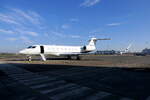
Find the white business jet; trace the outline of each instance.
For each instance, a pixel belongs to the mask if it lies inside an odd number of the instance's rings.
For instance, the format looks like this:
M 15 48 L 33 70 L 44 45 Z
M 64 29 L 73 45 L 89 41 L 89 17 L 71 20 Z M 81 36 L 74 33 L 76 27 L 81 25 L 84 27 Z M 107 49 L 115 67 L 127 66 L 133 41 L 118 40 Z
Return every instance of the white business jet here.
M 79 55 L 86 54 L 86 53 L 94 51 L 96 48 L 96 41 L 99 40 L 111 40 L 107 38 L 103 39 L 92 38 L 89 40 L 89 44 L 84 46 L 67 46 L 51 45 L 34 45 L 27 47 L 29 48 L 24 49 L 19 52 L 20 54 L 33 55 L 37 55 L 37 54 L 41 55 L 42 60 L 45 61 L 46 61 L 46 59 L 45 55 L 50 54 L 50 55 L 61 56 L 67 56 L 69 60 L 70 59 L 71 59 L 72 56 L 76 56 L 77 60 L 81 59 L 80 58 Z M 31 59 L 31 56 L 30 57 Z

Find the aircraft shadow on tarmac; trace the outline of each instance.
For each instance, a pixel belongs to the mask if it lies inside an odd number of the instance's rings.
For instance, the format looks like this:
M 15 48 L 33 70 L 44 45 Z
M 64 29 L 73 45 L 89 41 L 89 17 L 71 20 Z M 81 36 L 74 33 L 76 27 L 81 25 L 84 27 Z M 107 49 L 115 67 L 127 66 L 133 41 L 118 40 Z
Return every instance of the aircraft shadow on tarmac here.
M 75 83 L 92 88 L 98 90 L 102 90 L 107 91 L 118 94 L 128 96 L 142 98 L 143 100 L 143 97 L 149 95 L 150 91 L 150 69 L 134 69 L 128 68 L 102 67 L 87 67 L 79 66 L 61 65 L 43 65 L 35 64 L 29 65 L 24 64 L 22 67 L 32 72 L 43 74 L 52 77 L 57 77 L 61 79 L 63 79 L 69 82 Z M 16 66 L 20 66 L 20 64 L 15 64 Z
M 68 58 L 47 58 L 47 60 L 68 60 Z M 12 59 L 10 60 L 6 60 L 9 61 L 28 61 L 28 59 Z M 41 59 L 35 58 L 33 59 L 31 60 L 33 61 L 41 61 Z
M 55 57 L 51 58 L 47 58 L 47 60 L 70 60 L 68 58 L 62 57 Z M 28 59 L 27 58 L 23 59 L 22 59 L 18 58 L 20 59 L 11 59 L 6 61 L 28 61 Z M 33 58 L 32 61 L 41 61 L 41 59 L 39 58 Z M 73 60 L 77 60 L 75 59 L 70 59 Z
M 43 75 L 47 76 L 51 78 L 55 77 L 59 79 L 64 80 L 70 83 L 75 83 L 79 85 L 88 87 L 93 89 L 97 91 L 104 91 L 122 96 L 124 96 L 134 98 L 137 100 L 143 100 L 149 96 L 150 90 L 150 69 L 142 69 L 128 68 L 108 67 L 99 67 L 81 66 L 61 65 L 53 65 L 35 64 L 12 64 L 18 67 L 23 68 L 29 71 Z
M 100 59 L 99 57 L 95 58 L 97 57 L 93 58 L 87 57 L 88 58 L 84 57 L 80 57 L 80 60 L 78 60 L 75 58 L 77 57 L 71 57 L 73 58 L 69 59 L 66 57 L 60 56 L 62 57 L 46 57 L 47 60 L 74 60 L 80 61 L 81 60 L 84 61 L 92 61 L 90 60 L 99 61 L 104 61 L 104 59 Z M 9 61 L 28 61 L 28 59 L 26 58 L 22 58 L 24 59 L 18 58 L 19 59 L 15 58 L 15 59 L 6 60 Z M 39 58 L 41 57 L 35 57 L 37 58 L 32 58 L 32 61 L 40 61 L 43 60 Z

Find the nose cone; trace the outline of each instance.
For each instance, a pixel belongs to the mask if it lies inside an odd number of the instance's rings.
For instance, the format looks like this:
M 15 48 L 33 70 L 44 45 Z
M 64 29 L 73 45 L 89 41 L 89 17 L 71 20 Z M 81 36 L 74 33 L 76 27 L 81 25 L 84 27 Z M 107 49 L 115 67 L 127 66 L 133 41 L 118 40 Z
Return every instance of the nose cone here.
M 22 50 L 18 52 L 21 54 L 26 54 L 26 50 Z

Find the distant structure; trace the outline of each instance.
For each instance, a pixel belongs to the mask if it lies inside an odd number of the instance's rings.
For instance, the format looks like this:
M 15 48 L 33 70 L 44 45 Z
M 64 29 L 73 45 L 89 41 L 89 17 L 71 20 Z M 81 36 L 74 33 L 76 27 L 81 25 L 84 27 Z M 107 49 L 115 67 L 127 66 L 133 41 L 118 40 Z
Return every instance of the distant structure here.
M 150 49 L 146 48 L 142 50 L 142 53 L 148 55 L 150 55 Z
M 99 50 L 95 52 L 95 54 L 106 55 L 133 55 L 133 53 L 129 52 L 130 47 L 131 49 L 132 43 L 130 43 L 126 49 L 121 51 L 111 50 L 102 50 L 104 51 Z
M 121 51 L 109 50 L 104 50 L 102 51 L 97 51 L 96 50 L 95 55 L 124 55 L 128 56 L 135 55 L 133 53 L 129 52 L 127 52 L 121 53 Z
M 116 54 L 116 51 L 114 50 L 105 50 L 101 51 L 96 51 L 95 54 L 108 55 L 112 55 Z
M 135 53 L 134 55 L 139 56 L 143 56 L 150 55 L 150 49 L 146 48 L 144 49 L 140 52 Z

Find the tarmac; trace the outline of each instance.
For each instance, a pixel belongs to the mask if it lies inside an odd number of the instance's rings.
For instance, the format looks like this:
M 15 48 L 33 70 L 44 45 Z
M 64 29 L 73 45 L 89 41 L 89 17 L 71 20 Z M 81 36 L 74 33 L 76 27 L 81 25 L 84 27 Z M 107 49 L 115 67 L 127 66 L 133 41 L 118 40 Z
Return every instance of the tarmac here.
M 122 68 L 112 67 L 101 67 L 79 66 L 49 64 L 47 65 L 41 64 L 9 64 L 4 62 L 0 62 L 0 72 L 1 70 L 0 79 L 0 96 L 1 100 L 150 100 L 150 75 L 149 70 L 141 69 Z

